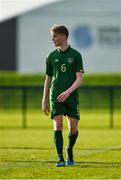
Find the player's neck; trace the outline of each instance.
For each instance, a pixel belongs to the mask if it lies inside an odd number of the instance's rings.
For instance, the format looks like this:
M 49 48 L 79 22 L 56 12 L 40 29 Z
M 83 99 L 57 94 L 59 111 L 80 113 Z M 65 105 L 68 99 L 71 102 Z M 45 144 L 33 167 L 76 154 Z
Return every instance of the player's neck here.
M 60 51 L 66 51 L 68 49 L 69 45 L 67 42 L 63 44 L 59 47 Z

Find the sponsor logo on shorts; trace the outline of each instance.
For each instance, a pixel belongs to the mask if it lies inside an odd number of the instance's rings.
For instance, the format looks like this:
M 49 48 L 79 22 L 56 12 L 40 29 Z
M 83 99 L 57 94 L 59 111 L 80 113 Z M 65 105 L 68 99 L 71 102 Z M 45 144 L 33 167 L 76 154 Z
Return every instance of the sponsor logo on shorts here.
M 52 114 L 55 114 L 56 113 L 56 109 L 52 109 Z
M 77 115 L 79 115 L 80 114 L 79 105 L 77 105 Z

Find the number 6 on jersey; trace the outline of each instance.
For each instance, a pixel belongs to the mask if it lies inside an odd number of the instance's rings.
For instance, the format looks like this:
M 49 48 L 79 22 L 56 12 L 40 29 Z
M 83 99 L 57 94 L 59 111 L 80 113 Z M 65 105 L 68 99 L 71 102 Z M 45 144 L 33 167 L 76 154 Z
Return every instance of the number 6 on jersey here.
M 64 72 L 66 71 L 66 64 L 62 64 L 61 67 L 61 71 Z

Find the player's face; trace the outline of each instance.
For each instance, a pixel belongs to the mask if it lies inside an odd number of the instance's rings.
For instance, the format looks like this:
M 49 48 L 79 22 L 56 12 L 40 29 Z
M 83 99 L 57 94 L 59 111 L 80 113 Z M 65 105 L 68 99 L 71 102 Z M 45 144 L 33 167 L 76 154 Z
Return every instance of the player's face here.
M 63 36 L 62 34 L 54 33 L 52 33 L 52 40 L 54 43 L 56 47 L 58 47 L 62 45 L 63 41 L 64 41 Z

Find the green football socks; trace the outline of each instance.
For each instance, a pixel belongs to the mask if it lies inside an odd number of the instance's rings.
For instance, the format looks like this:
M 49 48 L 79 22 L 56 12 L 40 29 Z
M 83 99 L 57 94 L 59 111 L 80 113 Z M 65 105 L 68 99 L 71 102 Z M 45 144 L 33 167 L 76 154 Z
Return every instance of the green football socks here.
M 68 139 L 69 143 L 68 148 L 73 148 L 74 145 L 78 136 L 78 130 L 77 133 L 74 135 L 70 134 L 68 135 Z
M 63 140 L 62 131 L 54 131 L 54 141 L 58 156 L 59 161 L 64 161 L 63 154 Z
M 73 147 L 77 139 L 78 135 L 78 130 L 77 133 L 75 135 L 69 134 L 68 137 L 68 143 L 67 152 L 68 158 L 69 160 L 73 160 Z
M 64 161 L 63 154 L 63 140 L 62 131 L 54 131 L 54 141 L 56 149 L 58 156 L 59 161 Z M 77 139 L 78 135 L 78 131 L 77 130 L 77 134 L 74 135 L 70 134 L 68 136 L 68 145 L 67 150 L 68 160 L 74 161 L 73 160 L 73 147 Z

